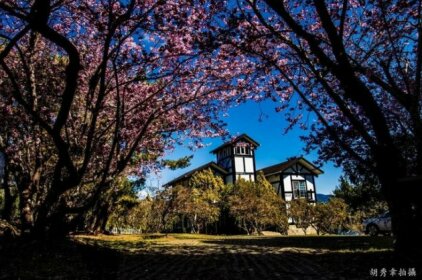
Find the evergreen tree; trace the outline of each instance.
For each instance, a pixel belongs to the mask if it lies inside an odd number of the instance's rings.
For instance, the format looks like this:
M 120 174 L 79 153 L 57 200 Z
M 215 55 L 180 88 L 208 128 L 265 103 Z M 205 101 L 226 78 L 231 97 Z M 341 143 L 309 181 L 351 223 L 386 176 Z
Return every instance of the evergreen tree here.
M 315 205 L 313 213 L 312 225 L 316 230 L 318 235 L 321 233 L 333 234 L 338 233 L 339 230 L 343 228 L 348 217 L 348 211 L 346 203 L 342 199 L 333 197 L 325 204 L 319 204 Z
M 208 169 L 203 171 L 197 172 L 192 176 L 188 182 L 188 186 L 176 186 L 175 189 L 176 194 L 174 204 L 175 202 L 175 210 L 182 218 L 182 227 L 184 227 L 184 218 L 187 218 L 192 232 L 200 232 L 207 228 L 207 226 L 218 221 L 220 214 L 221 193 L 224 188 L 224 183 L 222 179 L 214 174 L 210 169 Z
M 233 188 L 233 192 L 229 199 L 230 214 L 235 217 L 237 225 L 248 234 L 257 233 L 261 233 L 265 228 L 272 227 L 277 227 L 280 232 L 286 232 L 287 228 L 287 218 L 285 214 L 285 206 L 284 202 L 277 194 L 270 183 L 265 178 L 262 173 L 257 175 L 257 182 L 246 181 L 241 179 L 237 181 Z

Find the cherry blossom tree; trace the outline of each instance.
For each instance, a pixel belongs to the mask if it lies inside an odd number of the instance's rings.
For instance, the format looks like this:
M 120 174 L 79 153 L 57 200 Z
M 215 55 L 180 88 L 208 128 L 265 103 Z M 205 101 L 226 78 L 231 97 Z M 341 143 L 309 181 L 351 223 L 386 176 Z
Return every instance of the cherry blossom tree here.
M 214 54 L 200 50 L 195 34 L 202 35 L 217 10 L 222 8 L 220 3 L 201 6 L 199 1 L 129 1 L 107 0 L 49 1 L 35 0 L 31 1 L 6 1 L 0 3 L 0 97 L 1 117 L 5 124 L 2 128 L 2 150 L 6 154 L 8 166 L 14 169 L 14 183 L 19 191 L 21 204 L 20 210 L 23 229 L 36 235 L 61 229 L 87 211 L 99 206 L 101 194 L 112 188 L 114 179 L 124 175 L 142 176 L 159 167 L 159 158 L 176 144 L 190 137 L 194 146 L 200 146 L 200 138 L 224 134 L 219 117 L 223 108 L 249 94 L 251 86 L 247 83 L 240 87 L 236 82 L 244 76 L 243 61 L 222 61 L 214 66 Z M 235 94 L 242 86 L 245 90 L 241 96 Z
M 422 44 L 421 1 L 377 1 L 319 0 L 311 1 L 239 0 L 229 2 L 219 16 L 223 21 L 216 21 L 208 36 L 203 39 L 203 44 L 220 49 L 220 56 L 248 62 L 244 67 L 248 73 L 254 73 L 257 81 L 257 99 L 266 97 L 280 103 L 279 111 L 284 111 L 292 126 L 297 125 L 310 131 L 309 136 L 304 137 L 309 149 L 318 148 L 322 160 L 333 160 L 339 165 L 357 166 L 375 175 L 380 183 L 391 210 L 397 249 L 405 252 L 412 251 L 422 240 L 418 237 L 422 234 L 420 201 L 416 193 L 422 171 L 422 143 L 421 92 Z

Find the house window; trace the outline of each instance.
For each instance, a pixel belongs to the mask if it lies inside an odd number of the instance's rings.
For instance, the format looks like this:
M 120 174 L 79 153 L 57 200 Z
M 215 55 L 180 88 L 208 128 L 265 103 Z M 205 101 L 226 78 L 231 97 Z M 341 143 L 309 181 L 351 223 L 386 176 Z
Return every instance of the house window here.
M 240 147 L 235 147 L 235 154 L 242 155 L 251 155 L 252 153 L 252 149 L 248 146 L 238 146 Z
M 305 180 L 295 180 L 291 182 L 293 187 L 294 198 L 307 198 L 307 193 L 306 184 Z

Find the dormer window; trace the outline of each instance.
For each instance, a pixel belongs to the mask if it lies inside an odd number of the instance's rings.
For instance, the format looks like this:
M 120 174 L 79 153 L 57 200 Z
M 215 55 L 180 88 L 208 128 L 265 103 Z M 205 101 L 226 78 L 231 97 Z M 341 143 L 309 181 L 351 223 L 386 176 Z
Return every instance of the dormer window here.
M 235 150 L 235 154 L 240 155 L 252 155 L 252 151 L 251 147 L 247 146 L 237 146 L 236 148 L 235 146 L 234 152 Z

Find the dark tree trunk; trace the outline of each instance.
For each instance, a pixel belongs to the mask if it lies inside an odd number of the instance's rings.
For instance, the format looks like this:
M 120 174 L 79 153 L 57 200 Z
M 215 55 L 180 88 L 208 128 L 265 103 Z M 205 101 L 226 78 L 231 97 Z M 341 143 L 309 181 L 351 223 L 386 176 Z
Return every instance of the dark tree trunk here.
M 94 214 L 96 217 L 96 221 L 94 225 L 93 226 L 93 231 L 96 233 L 105 233 L 106 231 L 106 227 L 110 213 L 109 208 L 109 207 L 106 202 L 105 204 L 101 204 L 99 209 L 97 210 L 99 211 L 94 212 Z
M 61 159 L 56 164 L 54 171 L 53 179 L 51 180 L 51 184 L 49 188 L 47 188 L 47 195 L 40 205 L 36 209 L 34 225 L 31 233 L 32 237 L 37 239 L 50 238 L 61 238 L 68 234 L 71 228 L 67 219 L 67 211 L 64 202 L 60 200 L 65 191 L 70 189 L 78 184 L 78 180 L 72 177 L 64 177 L 63 172 L 64 165 Z
M 417 257 L 422 259 L 422 208 L 421 197 L 422 179 L 416 180 L 414 181 L 405 179 L 399 180 L 397 184 L 393 186 L 392 196 L 389 201 L 389 205 L 392 219 L 392 227 L 395 238 L 395 249 L 397 253 L 410 257 Z
M 19 196 L 19 206 L 20 214 L 21 228 L 23 233 L 26 234 L 30 233 L 34 225 L 34 218 L 32 198 L 33 185 L 28 174 L 24 174 L 22 178 L 18 184 Z
M 37 239 L 50 238 L 56 237 L 60 238 L 67 234 L 66 233 L 67 228 L 66 223 L 66 215 L 64 207 L 59 201 L 61 193 L 58 189 L 58 185 L 52 185 L 50 190 L 47 194 L 45 199 L 39 207 L 37 207 L 36 216 L 33 227 L 31 233 L 32 237 Z
M 394 157 L 394 151 L 385 151 L 377 156 L 378 170 L 378 176 L 380 180 L 383 192 L 389 206 L 392 222 L 392 229 L 395 240 L 395 250 L 398 254 L 412 258 L 417 257 L 422 257 L 422 220 L 421 197 L 422 179 L 406 178 L 406 168 L 401 163 L 398 157 Z
M 12 192 L 9 180 L 10 180 L 10 172 L 8 167 L 6 163 L 5 167 L 4 172 L 3 184 L 4 194 L 5 203 L 4 201 L 4 207 L 2 213 L 2 218 L 9 222 L 9 223 L 12 222 L 13 216 L 13 207 L 16 200 L 16 194 L 12 194 Z
M 182 229 L 182 233 L 186 233 L 187 232 L 186 227 L 186 217 L 183 213 L 182 216 L 181 221 Z
M 99 206 L 99 201 L 96 201 L 92 207 L 91 212 L 86 221 L 85 228 L 88 232 L 96 234 L 96 227 L 98 223 L 98 217 L 97 213 Z
M 87 230 L 95 234 L 102 233 L 106 233 L 106 228 L 109 217 L 111 213 L 111 208 L 110 203 L 106 201 L 98 200 L 98 202 L 97 200 L 92 208 L 91 216 L 87 224 Z

